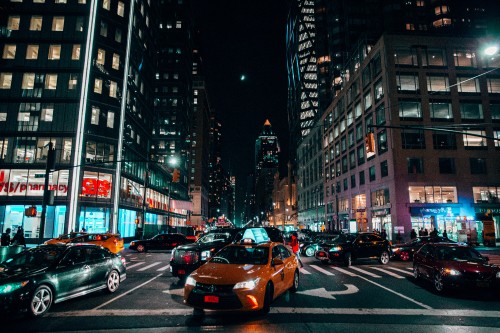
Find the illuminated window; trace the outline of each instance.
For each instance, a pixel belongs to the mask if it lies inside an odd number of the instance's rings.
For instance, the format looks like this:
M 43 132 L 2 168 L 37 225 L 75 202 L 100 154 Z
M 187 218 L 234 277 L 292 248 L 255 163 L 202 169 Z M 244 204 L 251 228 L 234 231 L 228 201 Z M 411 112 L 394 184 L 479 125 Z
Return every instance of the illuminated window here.
M 121 1 L 118 2 L 117 10 L 117 14 L 122 17 L 124 17 L 124 13 L 125 7 L 124 3 Z
M 30 118 L 30 113 L 28 112 L 19 112 L 18 115 L 18 119 L 16 119 L 20 122 L 29 122 Z
M 421 107 L 421 103 L 418 101 L 400 101 L 399 104 L 399 117 L 402 118 L 419 118 L 421 119 L 423 117 Z
M 72 60 L 79 60 L 80 58 L 81 45 L 79 44 L 74 44 L 72 50 Z
M 459 92 L 470 93 L 476 93 L 480 92 L 479 81 L 477 78 L 463 77 L 457 77 L 458 89 Z
M 91 124 L 96 125 L 100 124 L 99 123 L 99 119 L 100 109 L 98 107 L 94 106 L 92 106 L 91 120 Z
M 407 23 L 405 26 L 406 30 L 412 31 L 415 30 L 414 24 L 410 23 Z
M 77 88 L 78 80 L 78 74 L 73 74 L 75 73 L 71 74 L 70 74 L 69 78 L 68 87 L 69 90 L 72 90 Z
M 114 53 L 113 55 L 112 64 L 112 68 L 116 70 L 120 69 L 119 68 L 120 60 L 120 56 L 118 54 Z
M 32 16 L 30 22 L 30 26 L 29 30 L 34 31 L 41 31 L 42 27 L 42 23 L 43 19 L 42 16 Z
M 446 58 L 442 49 L 426 49 L 428 50 L 424 50 L 424 53 L 422 59 L 423 66 L 445 66 L 447 65 Z
M 58 4 L 66 4 L 67 2 L 67 0 L 55 0 L 55 3 Z
M 453 119 L 453 115 L 452 111 L 451 104 L 450 102 L 431 102 L 429 105 L 431 117 L 431 119 Z
M 84 22 L 85 18 L 83 16 L 79 16 L 76 18 L 75 31 L 79 32 L 83 32 L 84 28 L 85 20 Z
M 35 74 L 36 73 L 25 73 L 23 74 L 22 89 L 32 89 L 34 88 Z
M 109 128 L 113 128 L 114 126 L 114 116 L 115 116 L 114 112 L 110 111 L 108 111 L 107 116 L 107 127 Z
M 0 73 L 0 89 L 9 89 L 11 88 L 12 78 L 12 73 Z
M 427 79 L 427 91 L 444 92 L 449 92 L 449 81 L 448 77 L 442 76 L 428 76 Z
M 182 28 L 182 21 L 176 21 L 176 28 L 178 29 Z
M 49 108 L 49 106 L 42 108 L 40 119 L 42 121 L 48 122 L 52 122 L 53 120 L 53 111 L 54 113 L 53 105 L 51 106 Z
M 111 0 L 103 0 L 103 2 L 102 7 L 107 10 L 110 10 L 110 4 Z
M 97 58 L 96 63 L 102 65 L 106 64 L 105 63 L 105 50 L 101 49 L 98 49 L 97 56 Z
M 20 16 L 9 16 L 8 19 L 7 25 L 7 29 L 12 30 L 19 30 L 20 22 Z
M 404 75 L 399 74 L 397 77 L 398 91 L 418 91 L 419 89 L 419 85 L 418 74 L 414 74 Z
M 51 45 L 49 46 L 48 59 L 51 60 L 58 60 L 60 59 L 61 45 Z
M 447 18 L 444 18 L 437 20 L 433 22 L 433 26 L 437 28 L 445 26 L 447 26 L 451 25 L 451 19 Z
M 436 15 L 447 14 L 449 11 L 448 6 L 444 5 L 443 6 L 439 6 L 435 7 L 435 13 Z
M 478 103 L 460 103 L 460 107 L 461 117 L 463 119 L 484 119 L 483 113 L 482 104 Z
M 3 54 L 3 59 L 15 59 L 16 51 L 16 45 L 14 44 L 6 44 L 4 45 Z
M 45 78 L 45 89 L 54 90 L 57 88 L 57 74 L 47 74 Z
M 30 60 L 34 60 L 38 58 L 39 45 L 28 45 L 27 48 L 26 55 L 26 59 Z
M 100 94 L 102 93 L 102 79 L 95 79 L 94 88 L 94 92 Z
M 104 37 L 107 37 L 108 31 L 108 24 L 106 22 L 102 21 L 101 20 L 100 27 L 100 35 Z
M 486 138 L 483 136 L 487 136 L 486 135 L 485 131 L 480 131 L 464 130 L 464 134 L 462 135 L 465 148 L 466 147 L 486 147 Z
M 476 55 L 475 52 L 468 50 L 459 50 L 454 52 L 453 57 L 454 55 L 454 62 L 456 67 L 477 67 Z
M 496 94 L 500 93 L 500 79 L 498 78 L 487 78 L 487 83 L 488 93 L 492 93 L 490 94 L 496 93 Z
M 110 82 L 109 92 L 109 96 L 115 98 L 117 97 L 117 83 L 113 81 Z
M 64 22 L 65 18 L 61 16 L 57 16 L 53 18 L 52 27 L 52 31 L 63 31 L 64 29 Z
M 115 41 L 119 43 L 121 43 L 122 39 L 122 30 L 118 28 L 116 28 L 115 33 Z

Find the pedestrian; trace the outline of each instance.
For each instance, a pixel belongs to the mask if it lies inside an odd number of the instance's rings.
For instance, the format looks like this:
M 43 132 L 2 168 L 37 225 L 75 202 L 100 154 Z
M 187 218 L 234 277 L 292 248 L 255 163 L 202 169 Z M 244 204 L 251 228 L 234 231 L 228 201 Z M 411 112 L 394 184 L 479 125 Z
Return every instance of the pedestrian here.
M 442 236 L 445 238 L 449 238 L 448 237 L 446 230 L 446 228 L 443 232 Z
M 2 246 L 6 246 L 10 245 L 11 239 L 11 235 L 10 237 L 11 232 L 11 228 L 7 228 L 5 232 L 3 234 L 2 232 L 0 244 Z
M 430 237 L 436 237 L 438 233 L 437 232 L 436 228 L 434 228 L 430 233 Z
M 423 236 L 428 236 L 429 234 L 428 230 L 427 229 L 426 227 L 423 232 Z
M 299 264 L 300 264 L 301 269 L 303 266 L 303 264 L 300 257 L 300 249 L 297 232 L 293 232 L 291 238 L 291 245 L 293 253 L 295 254 Z
M 424 231 L 422 226 L 419 230 L 419 236 L 424 236 Z
M 11 245 L 18 245 L 26 247 L 26 243 L 24 235 L 24 231 L 22 227 L 19 227 L 16 233 L 12 239 L 12 241 Z
M 412 229 L 410 234 L 410 238 L 413 239 L 415 239 L 417 236 L 415 229 Z
M 387 234 L 385 229 L 382 229 L 381 233 L 381 237 L 384 239 L 387 239 Z

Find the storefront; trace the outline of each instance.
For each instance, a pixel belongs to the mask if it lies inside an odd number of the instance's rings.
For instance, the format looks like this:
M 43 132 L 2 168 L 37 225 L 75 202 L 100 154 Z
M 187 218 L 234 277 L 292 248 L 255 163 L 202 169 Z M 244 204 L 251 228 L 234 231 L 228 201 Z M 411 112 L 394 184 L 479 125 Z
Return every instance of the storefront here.
M 387 239 L 391 240 L 396 238 L 396 235 L 400 234 L 402 230 L 393 230 L 390 208 L 384 208 L 382 209 L 372 209 L 372 231 L 377 231 L 381 232 L 384 228 L 387 234 Z
M 448 238 L 455 241 L 462 241 L 467 229 L 469 229 L 474 226 L 470 225 L 476 220 L 471 216 L 463 215 L 460 207 L 456 207 L 443 205 L 444 206 L 422 207 L 410 207 L 411 223 L 411 227 L 416 231 L 417 235 L 421 235 L 423 232 L 429 235 L 432 230 L 437 229 L 438 235 L 442 235 L 444 230 L 446 230 Z

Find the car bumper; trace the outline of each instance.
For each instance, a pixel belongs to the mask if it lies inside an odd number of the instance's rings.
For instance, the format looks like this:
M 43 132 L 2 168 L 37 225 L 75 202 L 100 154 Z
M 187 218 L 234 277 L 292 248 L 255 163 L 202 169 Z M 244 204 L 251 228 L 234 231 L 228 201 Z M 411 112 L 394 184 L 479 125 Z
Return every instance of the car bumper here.
M 443 279 L 444 285 L 449 288 L 464 289 L 462 288 L 469 289 L 485 289 L 500 290 L 500 279 L 491 279 L 487 280 L 475 279 L 463 279 L 462 277 L 454 276 L 444 276 Z
M 0 295 L 0 311 L 3 313 L 14 313 L 24 311 L 28 308 L 30 300 L 31 294 L 31 290 L 17 290 L 8 294 L 4 294 Z
M 170 271 L 174 277 L 182 277 L 187 276 L 203 264 L 204 263 L 198 263 L 194 265 L 178 264 L 179 263 L 170 262 Z

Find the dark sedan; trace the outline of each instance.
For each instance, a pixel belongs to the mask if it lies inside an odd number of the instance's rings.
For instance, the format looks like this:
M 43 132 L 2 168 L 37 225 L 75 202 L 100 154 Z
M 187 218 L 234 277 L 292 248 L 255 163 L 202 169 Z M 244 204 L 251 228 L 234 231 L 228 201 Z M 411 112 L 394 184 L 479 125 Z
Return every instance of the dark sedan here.
M 397 259 L 404 261 L 412 260 L 414 253 L 420 249 L 424 244 L 431 243 L 455 243 L 455 242 L 445 237 L 437 236 L 432 237 L 430 236 L 422 236 L 411 240 L 411 241 L 405 243 L 393 245 L 392 250 L 392 258 Z
M 500 289 L 500 267 L 488 264 L 488 258 L 481 255 L 480 253 L 470 246 L 456 243 L 429 243 L 422 246 L 420 250 L 416 252 L 414 256 L 413 267 L 414 278 L 417 280 L 421 278 L 431 281 L 436 292 L 441 293 L 447 288 L 467 287 L 468 289 L 473 288 L 483 288 Z
M 150 239 L 140 240 L 135 240 L 130 243 L 129 249 L 134 250 L 138 252 L 146 252 L 150 250 L 171 250 L 177 246 L 182 245 L 187 243 L 191 243 L 194 241 L 192 239 L 188 239 L 185 235 L 177 233 L 171 233 L 169 234 L 159 234 Z
M 241 235 L 238 229 L 228 229 L 224 230 L 220 230 L 217 232 L 211 232 L 201 237 L 195 242 L 191 244 L 187 244 L 176 247 L 172 252 L 170 263 L 170 270 L 172 275 L 182 279 L 206 262 L 212 256 L 225 246 L 231 243 L 239 237 L 241 240 Z
M 324 243 L 328 243 L 334 241 L 338 236 L 338 234 L 332 234 L 328 233 L 328 234 L 321 233 L 316 235 L 311 239 L 302 241 L 299 241 L 301 254 L 302 254 L 307 257 L 310 257 L 314 256 L 315 252 L 320 249 L 322 244 Z
M 122 281 L 126 279 L 126 273 L 125 260 L 119 254 L 115 254 L 103 247 L 90 244 L 77 244 L 73 245 L 59 244 L 44 245 L 26 250 L 5 261 L 0 264 L 0 309 L 7 312 L 25 311 L 32 316 L 36 317 L 44 315 L 50 308 L 52 304 L 60 302 L 100 290 L 105 290 L 111 293 L 115 292 Z

